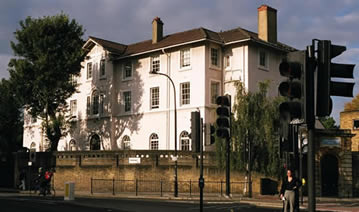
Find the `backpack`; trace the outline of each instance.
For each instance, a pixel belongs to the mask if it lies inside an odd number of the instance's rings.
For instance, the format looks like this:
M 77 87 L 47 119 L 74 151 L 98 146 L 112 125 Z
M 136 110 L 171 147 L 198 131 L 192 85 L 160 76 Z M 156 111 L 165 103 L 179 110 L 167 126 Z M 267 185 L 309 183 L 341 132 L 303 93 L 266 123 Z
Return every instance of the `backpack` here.
M 46 180 L 50 180 L 52 176 L 52 173 L 48 171 L 46 171 L 45 174 L 45 178 Z

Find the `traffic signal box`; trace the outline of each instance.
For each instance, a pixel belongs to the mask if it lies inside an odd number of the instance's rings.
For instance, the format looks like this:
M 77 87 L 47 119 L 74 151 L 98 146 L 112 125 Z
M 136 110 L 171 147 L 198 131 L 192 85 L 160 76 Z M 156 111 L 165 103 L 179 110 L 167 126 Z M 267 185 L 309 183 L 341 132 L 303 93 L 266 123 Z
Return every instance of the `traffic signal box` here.
M 308 57 L 308 51 L 297 51 L 288 53 L 286 58 L 280 63 L 279 69 L 281 76 L 286 77 L 286 79 L 280 83 L 278 88 L 280 95 L 286 97 L 286 101 L 280 104 L 279 108 L 280 116 L 280 134 L 282 141 L 291 143 L 292 137 L 290 133 L 291 129 L 290 124 L 294 122 L 297 124 L 306 123 L 314 123 L 314 73 L 316 66 L 316 61 Z M 293 148 L 288 147 L 289 150 Z
M 284 138 L 288 138 L 288 125 L 292 120 L 296 119 L 300 119 L 304 120 L 306 117 L 306 88 L 307 85 L 306 80 L 306 51 L 297 51 L 288 53 L 287 58 L 283 60 L 280 64 L 279 69 L 281 76 L 286 77 L 285 81 L 281 82 L 278 89 L 280 94 L 288 99 L 286 101 L 280 104 L 279 108 L 282 133 L 281 133 Z
M 192 112 L 191 113 L 191 132 L 190 136 L 192 143 L 192 151 L 195 152 L 200 152 L 200 133 L 202 132 L 200 128 L 200 112 L 196 111 Z
M 318 43 L 318 60 L 317 83 L 317 101 L 316 114 L 318 117 L 322 117 L 329 116 L 332 110 L 332 101 L 330 97 L 331 96 L 353 97 L 353 91 L 354 83 L 350 82 L 342 82 L 332 81 L 332 78 L 342 78 L 353 79 L 353 71 L 355 65 L 351 64 L 342 64 L 332 63 L 331 59 L 341 54 L 346 50 L 346 46 L 333 45 L 330 40 L 319 40 Z
M 231 118 L 231 96 L 229 95 L 225 95 L 227 96 L 218 96 L 216 100 L 217 105 L 219 106 L 216 111 L 217 115 L 217 118 L 216 122 L 217 126 L 217 130 L 216 133 L 218 137 L 225 138 L 230 138 L 230 134 Z

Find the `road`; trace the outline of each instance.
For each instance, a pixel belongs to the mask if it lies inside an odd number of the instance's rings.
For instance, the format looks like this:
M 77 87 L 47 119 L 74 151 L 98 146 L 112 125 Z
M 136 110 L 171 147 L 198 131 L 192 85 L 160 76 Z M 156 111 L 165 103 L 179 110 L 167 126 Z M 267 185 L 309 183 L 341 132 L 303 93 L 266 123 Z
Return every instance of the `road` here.
M 104 199 L 82 198 L 78 198 L 74 201 L 64 201 L 61 199 L 55 199 L 38 197 L 15 196 L 11 197 L 0 197 L 1 212 L 14 212 L 21 211 L 32 212 L 30 211 L 39 212 L 79 212 L 83 211 L 90 212 L 136 212 L 192 212 L 199 211 L 199 203 L 187 202 L 151 200 L 127 199 Z M 233 211 L 258 212 L 277 212 L 282 210 L 266 208 L 262 208 L 247 204 L 221 203 L 212 202 L 204 205 L 204 211 L 207 212 Z

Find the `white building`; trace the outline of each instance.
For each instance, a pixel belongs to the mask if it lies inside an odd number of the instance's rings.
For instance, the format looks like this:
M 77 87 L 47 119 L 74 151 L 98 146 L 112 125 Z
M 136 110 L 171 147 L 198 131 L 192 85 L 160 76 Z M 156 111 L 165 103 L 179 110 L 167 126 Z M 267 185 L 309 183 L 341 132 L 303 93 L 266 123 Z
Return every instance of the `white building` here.
M 216 32 L 203 28 L 199 28 L 163 36 L 163 23 L 157 16 L 152 23 L 152 40 L 126 45 L 93 37 L 89 37 L 83 48 L 88 51 L 86 59 L 82 64 L 81 75 L 77 80 L 79 84 L 78 91 L 69 100 L 71 119 L 71 127 L 69 133 L 59 143 L 58 150 L 88 150 L 92 149 L 111 150 L 128 148 L 133 149 L 174 149 L 174 92 L 171 83 L 165 76 L 150 74 L 151 70 L 166 74 L 172 79 L 176 89 L 176 99 L 178 119 L 177 132 L 178 150 L 189 150 L 191 145 L 188 136 L 190 132 L 190 122 L 191 112 L 199 110 L 205 123 L 214 123 L 216 118 L 216 107 L 215 100 L 218 95 L 229 94 L 235 99 L 235 91 L 234 82 L 241 80 L 249 91 L 256 91 L 258 82 L 268 79 L 272 81 L 270 95 L 277 96 L 277 86 L 280 80 L 278 66 L 285 54 L 293 49 L 277 41 L 276 10 L 263 4 L 258 10 L 258 34 L 241 28 L 237 28 L 222 32 Z M 46 149 L 45 135 L 41 131 L 41 121 L 35 121 L 25 118 L 24 127 L 24 146 L 42 151 Z M 204 146 L 207 150 L 212 147 Z

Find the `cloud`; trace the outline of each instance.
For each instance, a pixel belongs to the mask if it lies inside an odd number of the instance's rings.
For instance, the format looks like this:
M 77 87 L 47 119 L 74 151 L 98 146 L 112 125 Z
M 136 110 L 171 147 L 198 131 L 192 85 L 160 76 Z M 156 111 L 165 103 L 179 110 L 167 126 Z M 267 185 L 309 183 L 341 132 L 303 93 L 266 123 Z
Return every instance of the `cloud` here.
M 0 54 L 0 79 L 3 78 L 8 78 L 9 76 L 7 69 L 8 68 L 8 64 L 10 60 L 12 57 L 12 55 L 4 54 Z
M 335 17 L 335 21 L 339 24 L 349 24 L 358 23 L 359 19 L 359 14 L 357 13 L 349 13 L 351 14 L 347 14 L 343 16 L 339 16 Z

